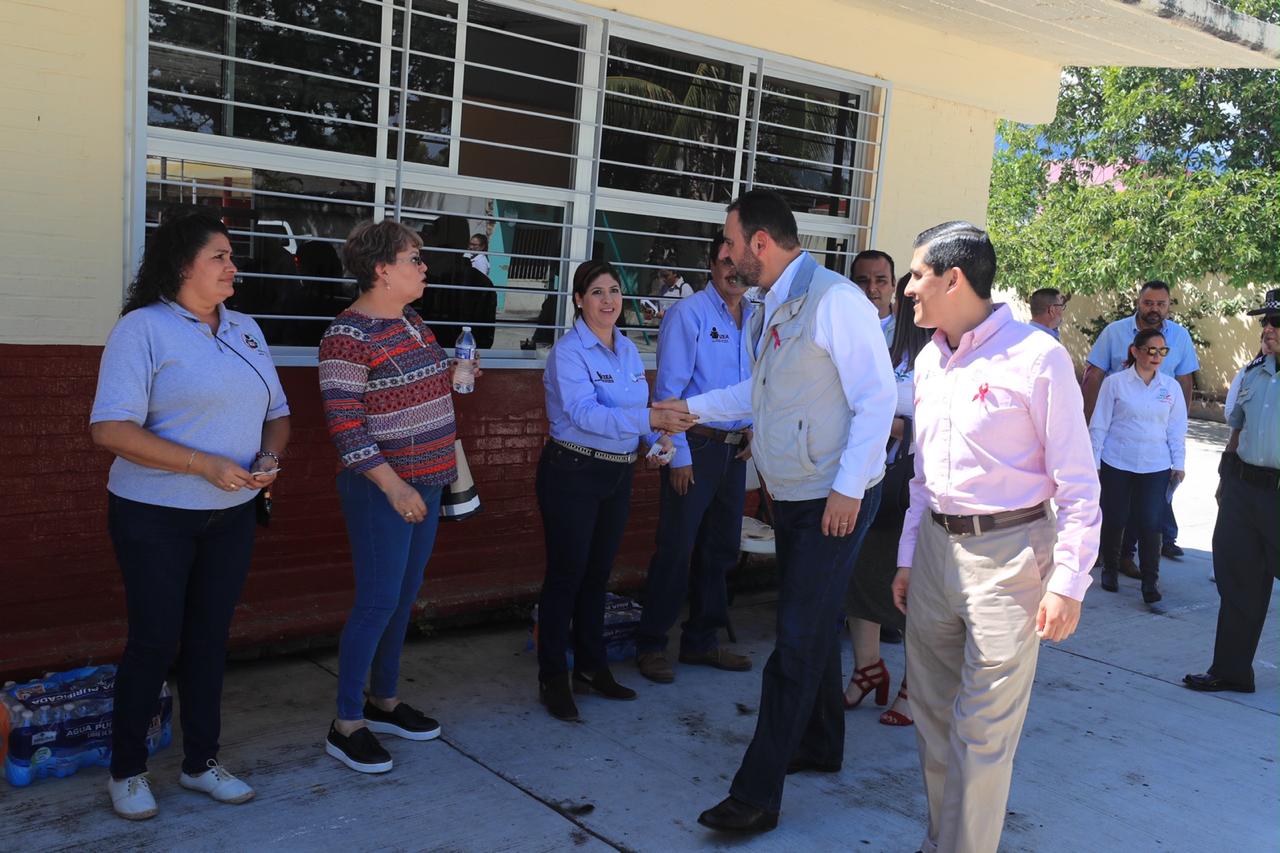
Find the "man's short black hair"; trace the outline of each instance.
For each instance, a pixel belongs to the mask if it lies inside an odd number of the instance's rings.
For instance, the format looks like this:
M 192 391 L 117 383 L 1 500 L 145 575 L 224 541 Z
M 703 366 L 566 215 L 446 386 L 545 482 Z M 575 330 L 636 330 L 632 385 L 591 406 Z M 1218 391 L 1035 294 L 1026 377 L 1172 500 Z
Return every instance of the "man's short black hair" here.
M 799 246 L 798 226 L 789 205 L 779 193 L 765 189 L 755 189 L 742 194 L 727 207 L 726 213 L 738 212 L 744 237 L 749 240 L 756 232 L 764 230 L 781 249 L 793 249 Z
M 710 244 L 708 262 L 708 269 L 714 269 L 715 267 L 720 250 L 726 241 L 723 231 L 717 231 L 714 236 Z
M 1140 295 L 1147 290 L 1152 289 L 1164 290 L 1167 293 L 1171 293 L 1171 288 L 1167 283 L 1161 280 L 1149 280 L 1142 285 L 1139 291 Z
M 861 251 L 854 256 L 850 270 L 854 270 L 859 261 L 868 260 L 883 260 L 887 262 L 890 268 L 890 281 L 897 281 L 894 259 L 887 253 L 879 250 L 869 249 Z
M 952 268 L 958 268 L 964 273 L 975 293 L 982 299 L 989 299 L 996 271 L 996 254 L 987 232 L 966 221 L 950 221 L 935 226 L 920 233 L 913 242 L 913 250 L 928 245 L 923 261 L 938 275 Z
M 1029 300 L 1030 309 L 1033 316 L 1039 316 L 1047 313 L 1050 308 L 1057 304 L 1061 294 L 1059 290 L 1054 288 L 1041 288 L 1032 293 Z

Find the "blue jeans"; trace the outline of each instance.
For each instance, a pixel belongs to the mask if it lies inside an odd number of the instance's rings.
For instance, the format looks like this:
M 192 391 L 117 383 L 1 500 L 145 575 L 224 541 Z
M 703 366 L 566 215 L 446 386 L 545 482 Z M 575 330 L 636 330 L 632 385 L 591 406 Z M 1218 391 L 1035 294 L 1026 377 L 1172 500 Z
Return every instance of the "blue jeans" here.
M 412 610 L 437 533 L 441 486 L 415 486 L 427 507 L 425 520 L 415 524 L 407 523 L 377 486 L 365 476 L 344 470 L 338 474 L 337 486 L 351 546 L 355 579 L 355 600 L 340 639 L 337 711 L 338 720 L 351 721 L 363 719 L 363 689 L 368 675 L 371 696 L 378 698 L 396 697 L 400 657 Z
M 220 728 L 220 707 L 229 625 L 249 568 L 255 529 L 255 514 L 253 500 L 227 510 L 193 510 L 146 504 L 109 494 L 108 527 L 124 582 L 128 615 L 128 639 L 115 682 L 111 775 L 120 780 L 146 771 L 147 756 L 146 734 L 158 707 L 158 696 L 167 671 L 177 656 L 177 683 L 184 752 L 183 771 L 194 774 L 207 770 L 207 761 L 218 756 Z
M 1179 528 L 1174 514 L 1171 500 L 1165 500 L 1162 495 L 1163 505 L 1160 516 L 1159 527 L 1163 544 L 1176 544 Z M 1127 525 L 1122 538 L 1121 553 L 1123 557 L 1133 558 L 1135 552 L 1137 538 L 1136 529 L 1130 529 L 1134 525 Z
M 628 517 L 634 464 L 598 460 L 549 442 L 542 451 L 536 475 L 536 493 L 544 530 L 547 566 L 538 606 L 538 657 L 540 682 L 545 683 L 568 672 L 567 651 L 572 642 L 575 670 L 591 674 L 608 668 L 604 630 L 604 609 L 607 583 Z
M 1105 569 L 1117 571 L 1122 551 L 1122 534 L 1132 534 L 1136 541 L 1144 591 L 1153 589 L 1156 583 L 1160 558 L 1162 513 L 1167 505 L 1166 496 L 1171 474 L 1170 470 L 1141 474 L 1115 468 L 1103 462 L 1099 472 L 1102 517 L 1101 550 Z
M 881 483 L 866 491 L 853 530 L 845 537 L 823 536 L 821 526 L 826 500 L 774 501 L 778 580 L 775 648 L 764 667 L 759 715 L 755 733 L 731 786 L 731 796 L 776 815 L 780 806 L 787 765 L 795 757 L 838 768 L 844 756 L 844 721 L 840 645 L 844 594 L 865 535 L 879 507 Z
M 689 619 L 682 626 L 680 651 L 705 652 L 717 648 L 716 631 L 728 624 L 726 576 L 738 560 L 745 489 L 745 463 L 735 458 L 740 448 L 703 436 L 689 433 L 688 440 L 692 458 L 693 482 L 683 497 L 671 487 L 668 467 L 661 468 L 660 512 L 656 540 L 656 550 L 649 567 L 642 616 L 637 635 L 637 653 L 665 650 L 668 632 L 678 618 L 687 592 L 689 600 Z

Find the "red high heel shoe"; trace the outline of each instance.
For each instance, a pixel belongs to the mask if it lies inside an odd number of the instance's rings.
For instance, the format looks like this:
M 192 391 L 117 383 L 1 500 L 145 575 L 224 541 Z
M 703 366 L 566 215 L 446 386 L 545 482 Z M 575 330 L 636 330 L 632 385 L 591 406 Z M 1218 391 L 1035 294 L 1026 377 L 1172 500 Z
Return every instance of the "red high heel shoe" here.
M 915 722 L 912 718 L 892 708 L 883 712 L 879 718 L 879 722 L 884 725 L 899 727 L 911 726 Z M 905 678 L 897 695 L 899 699 L 908 700 L 907 686 Z
M 844 698 L 845 709 L 855 709 L 873 688 L 875 692 L 875 701 L 878 706 L 883 706 L 887 704 L 890 685 L 890 675 L 881 658 L 875 662 L 865 667 L 855 669 L 849 684 L 861 692 L 857 699 L 851 702 L 848 697 L 847 689 Z

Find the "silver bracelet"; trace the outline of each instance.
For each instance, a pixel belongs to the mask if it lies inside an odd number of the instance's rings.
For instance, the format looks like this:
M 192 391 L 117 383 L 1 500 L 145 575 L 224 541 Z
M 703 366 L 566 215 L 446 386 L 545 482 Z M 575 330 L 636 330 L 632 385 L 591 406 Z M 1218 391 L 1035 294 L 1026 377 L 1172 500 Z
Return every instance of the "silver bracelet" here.
M 281 461 L 279 455 L 274 452 L 266 450 L 260 450 L 254 457 L 255 463 L 258 459 L 265 458 L 270 458 L 273 460 L 279 465 Z

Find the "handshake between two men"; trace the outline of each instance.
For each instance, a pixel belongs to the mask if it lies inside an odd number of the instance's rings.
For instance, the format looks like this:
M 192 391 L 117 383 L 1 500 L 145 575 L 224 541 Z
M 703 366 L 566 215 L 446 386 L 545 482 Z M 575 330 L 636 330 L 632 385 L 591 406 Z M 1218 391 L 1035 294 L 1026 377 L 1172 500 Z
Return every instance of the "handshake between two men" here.
M 821 524 L 821 531 L 824 536 L 848 536 L 854 531 L 862 500 L 845 495 L 832 489 L 828 494 Z M 654 402 L 651 409 L 651 424 L 653 428 L 669 434 L 668 430 L 658 422 L 660 417 L 665 420 L 665 415 L 675 415 L 679 417 L 669 423 L 684 424 L 683 428 L 669 432 L 683 432 L 697 423 L 698 417 L 689 412 L 687 401 L 677 398 Z M 671 484 L 678 494 L 684 495 L 693 481 L 692 466 L 671 468 Z M 747 443 L 736 457 L 745 460 L 751 457 L 750 430 L 747 430 L 749 438 Z M 665 434 L 662 440 L 671 441 Z

